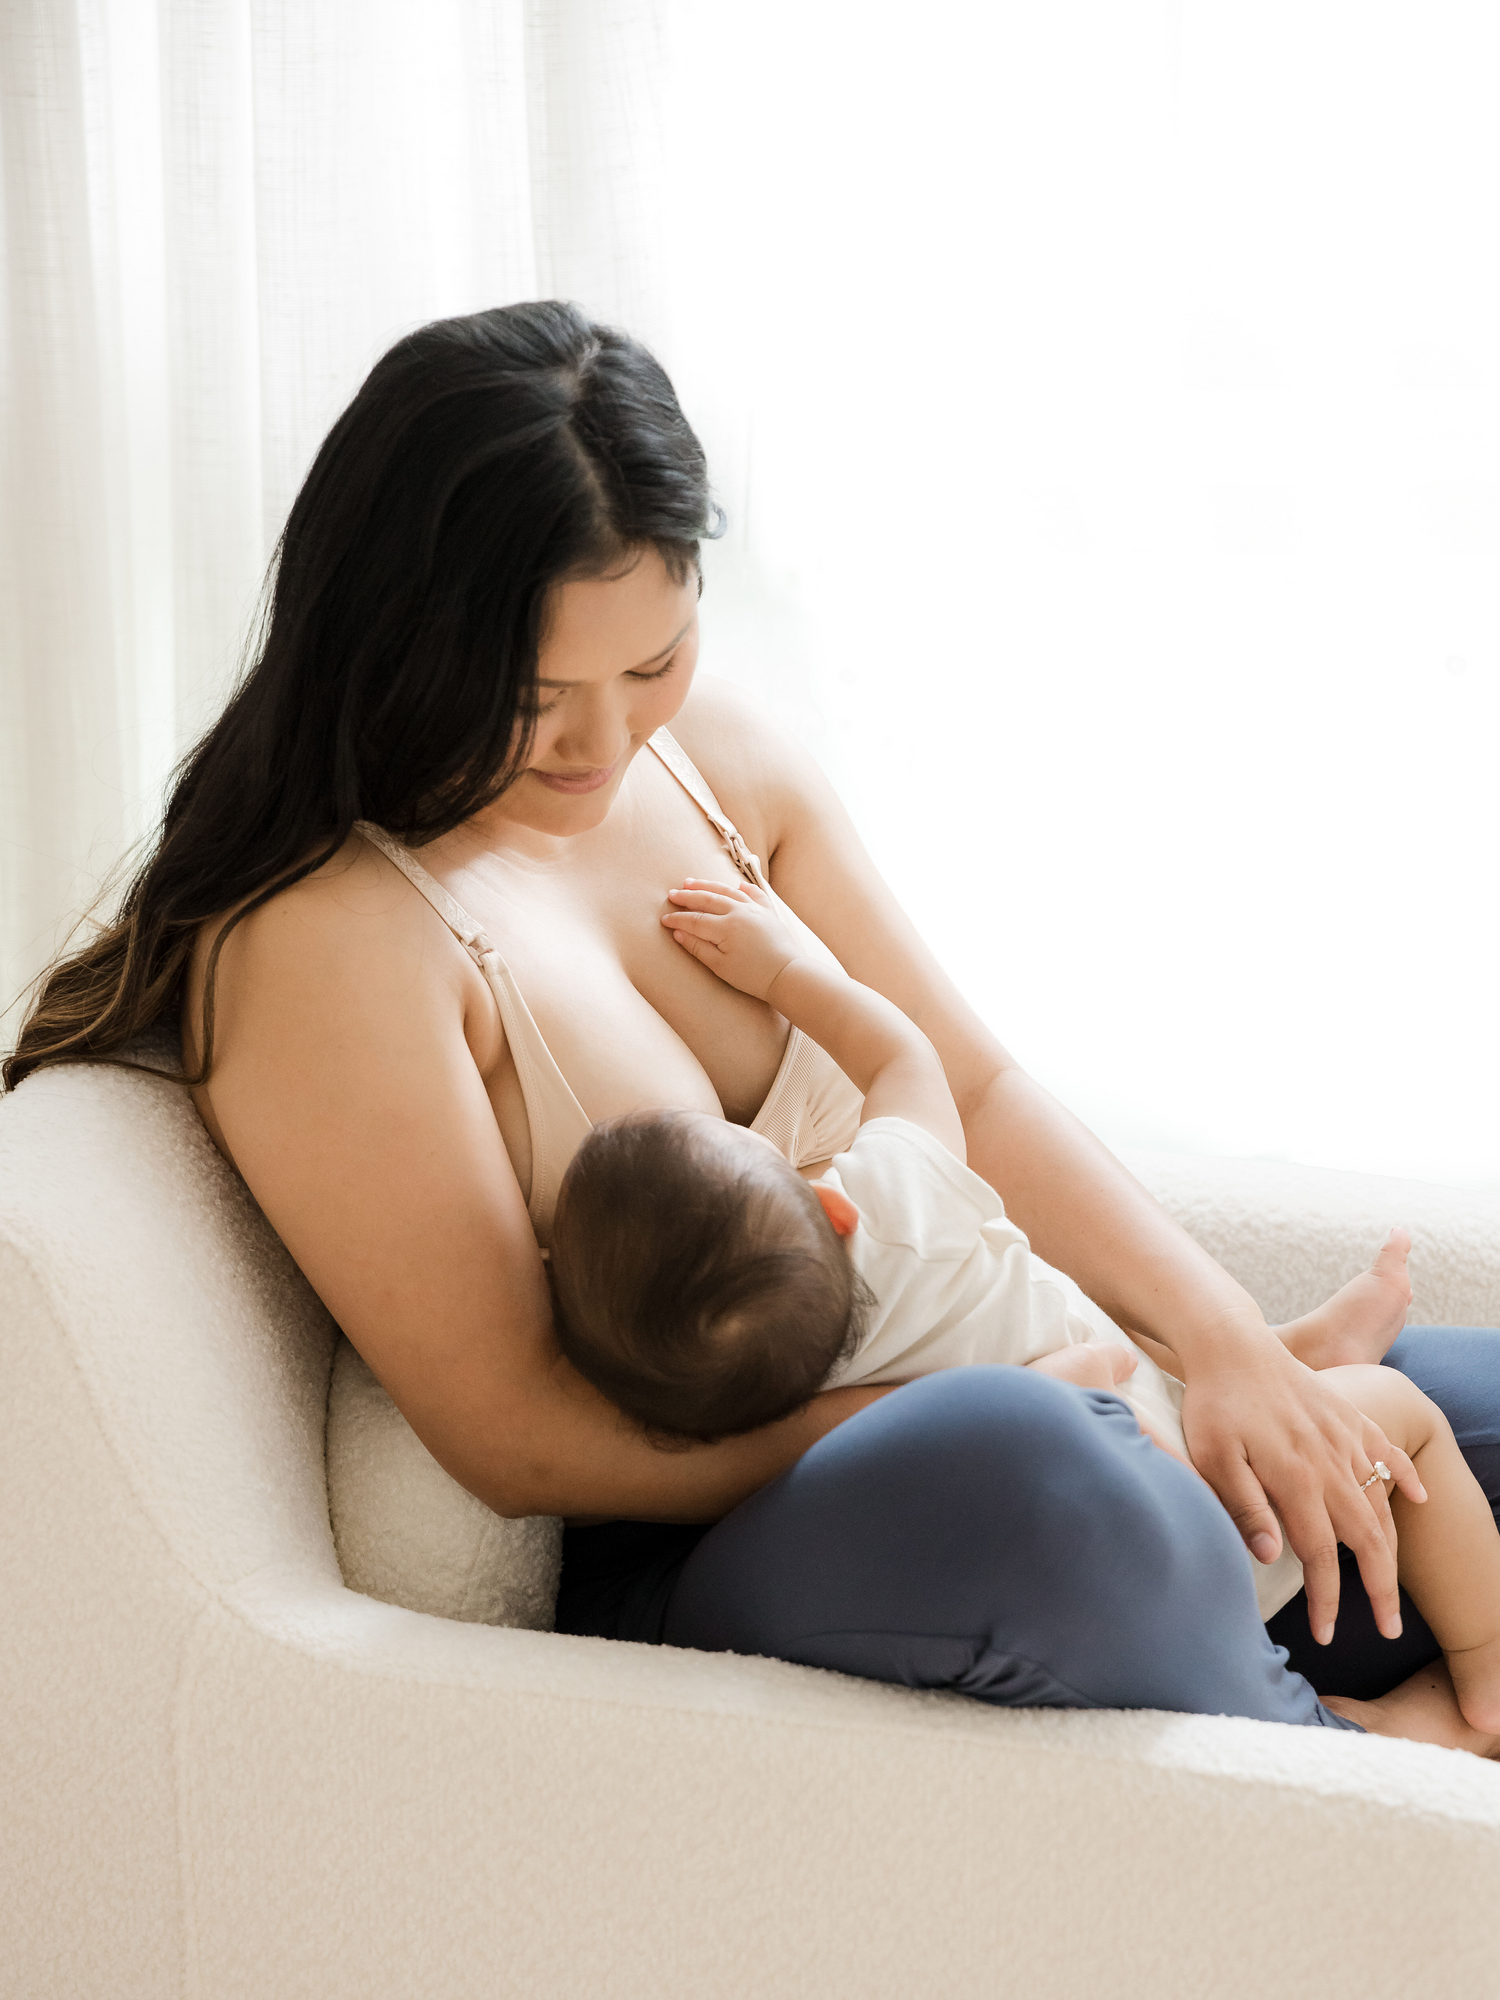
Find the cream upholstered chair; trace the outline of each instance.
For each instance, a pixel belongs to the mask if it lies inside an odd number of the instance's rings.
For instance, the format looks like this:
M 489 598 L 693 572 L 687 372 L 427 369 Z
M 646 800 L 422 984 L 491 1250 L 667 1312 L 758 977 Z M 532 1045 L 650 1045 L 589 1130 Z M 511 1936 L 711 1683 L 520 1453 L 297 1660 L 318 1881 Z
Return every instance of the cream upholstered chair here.
M 323 1442 L 334 1331 L 175 1086 L 151 1076 L 73 1068 L 37 1074 L 0 1106 L 0 1658 L 3 1662 L 0 1995 L 90 1999 L 480 1996 L 1104 1996 L 1496 1994 L 1493 1908 L 1500 1867 L 1500 1770 L 1451 1752 L 1249 1722 L 1155 1714 L 1008 1712 L 775 1663 L 573 1639 L 402 1610 L 344 1587 L 330 1528 Z M 1162 1194 L 1277 1314 L 1309 1301 L 1357 1266 L 1396 1212 L 1415 1226 L 1420 1318 L 1500 1322 L 1500 1204 L 1474 1196 L 1258 1165 L 1138 1162 Z

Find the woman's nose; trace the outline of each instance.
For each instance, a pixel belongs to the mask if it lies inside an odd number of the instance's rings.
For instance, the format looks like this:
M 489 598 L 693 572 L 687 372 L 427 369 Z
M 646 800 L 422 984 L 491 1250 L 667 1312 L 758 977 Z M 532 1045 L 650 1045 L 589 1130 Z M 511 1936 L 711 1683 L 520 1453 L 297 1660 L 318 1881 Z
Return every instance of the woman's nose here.
M 612 766 L 628 746 L 629 732 L 622 705 L 609 694 L 576 704 L 555 741 L 555 753 L 565 762 L 574 766 L 601 769 Z

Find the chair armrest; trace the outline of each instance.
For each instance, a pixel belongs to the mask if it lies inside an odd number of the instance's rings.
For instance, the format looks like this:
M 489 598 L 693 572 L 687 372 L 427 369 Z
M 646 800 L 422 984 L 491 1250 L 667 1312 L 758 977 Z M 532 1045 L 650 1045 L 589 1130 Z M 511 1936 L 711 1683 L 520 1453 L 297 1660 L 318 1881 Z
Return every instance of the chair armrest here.
M 192 1857 L 189 1922 L 200 1989 L 222 1997 L 318 1989 L 328 2000 L 410 1992 L 644 1996 L 993 1993 L 1001 1966 L 1006 1990 L 1176 1997 L 1222 1990 L 1222 1969 L 1253 1950 L 1258 1982 L 1287 1996 L 1340 1990 L 1391 1995 L 1436 1967 L 1490 1966 L 1488 1900 L 1500 1857 L 1500 1773 L 1451 1752 L 1217 1718 L 1001 1711 L 768 1662 L 452 1624 L 330 1590 L 287 1591 L 268 1578 L 203 1618 L 183 1680 L 178 1735 L 183 1840 Z M 1370 1853 L 1380 1855 L 1381 1923 L 1368 1921 Z

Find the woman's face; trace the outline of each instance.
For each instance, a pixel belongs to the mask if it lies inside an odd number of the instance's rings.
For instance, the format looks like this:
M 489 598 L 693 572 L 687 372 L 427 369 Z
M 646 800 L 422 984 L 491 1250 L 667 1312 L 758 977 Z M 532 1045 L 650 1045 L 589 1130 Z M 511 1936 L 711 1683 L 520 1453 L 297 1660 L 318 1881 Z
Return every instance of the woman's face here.
M 535 732 L 527 767 L 487 814 L 545 833 L 564 836 L 586 831 L 604 820 L 631 760 L 648 737 L 677 713 L 690 687 L 698 652 L 698 578 L 695 571 L 682 583 L 673 580 L 659 552 L 648 547 L 627 571 L 604 578 L 564 582 L 551 592 L 539 654 Z

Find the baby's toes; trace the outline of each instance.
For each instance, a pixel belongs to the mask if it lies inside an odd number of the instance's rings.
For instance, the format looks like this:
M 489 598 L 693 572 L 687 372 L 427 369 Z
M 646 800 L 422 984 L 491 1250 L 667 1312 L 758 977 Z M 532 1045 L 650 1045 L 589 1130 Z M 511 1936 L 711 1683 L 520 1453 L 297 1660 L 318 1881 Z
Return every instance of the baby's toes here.
M 1404 1306 L 1409 1306 L 1412 1296 L 1408 1265 L 1411 1242 L 1410 1234 L 1403 1225 L 1397 1225 L 1392 1230 L 1373 1263 L 1372 1272 L 1382 1283 L 1396 1293 Z

